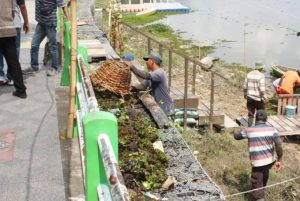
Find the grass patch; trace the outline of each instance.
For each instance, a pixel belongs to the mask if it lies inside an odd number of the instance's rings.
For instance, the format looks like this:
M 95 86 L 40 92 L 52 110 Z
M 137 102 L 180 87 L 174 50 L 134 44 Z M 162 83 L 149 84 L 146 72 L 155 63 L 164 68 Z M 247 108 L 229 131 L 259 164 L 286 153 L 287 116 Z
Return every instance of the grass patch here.
M 170 15 L 174 15 L 179 14 L 181 13 L 173 12 L 175 13 L 170 13 L 158 12 L 153 15 L 147 16 L 137 16 L 128 14 L 124 14 L 122 17 L 122 21 L 130 24 L 134 26 L 138 26 L 147 24 L 152 23 L 159 20 L 164 18 Z
M 250 179 L 251 171 L 251 167 L 248 154 L 247 140 L 237 141 L 233 138 L 232 134 L 227 133 L 221 134 L 207 132 L 203 135 L 191 130 L 190 131 L 182 132 L 183 137 L 193 151 L 197 151 L 200 153 L 196 156 L 212 179 L 214 181 L 220 186 L 225 195 L 228 195 L 241 192 L 246 191 L 251 189 L 251 183 Z M 266 193 L 265 200 L 278 200 L 293 201 L 298 200 L 297 189 L 299 189 L 299 181 L 291 182 L 281 185 L 266 189 Z M 287 164 L 289 159 L 287 159 L 290 153 L 289 151 L 285 150 L 285 154 L 283 160 L 283 164 L 291 168 L 289 169 L 285 168 L 277 174 L 272 168 L 270 171 L 270 177 L 268 183 L 268 185 L 280 182 L 293 177 L 299 175 L 299 166 L 295 164 L 289 165 Z M 235 201 L 251 201 L 250 195 L 244 194 L 238 196 L 232 197 L 228 200 Z

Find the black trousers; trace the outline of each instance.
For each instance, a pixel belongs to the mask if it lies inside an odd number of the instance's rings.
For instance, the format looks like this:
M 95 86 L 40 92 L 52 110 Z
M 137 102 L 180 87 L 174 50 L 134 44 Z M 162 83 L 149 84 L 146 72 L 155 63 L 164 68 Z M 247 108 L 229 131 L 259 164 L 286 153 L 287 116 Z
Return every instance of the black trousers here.
M 247 101 L 248 117 L 250 118 L 254 118 L 255 112 L 257 110 L 261 109 L 265 109 L 265 105 L 263 101 L 257 101 L 252 99 L 248 97 L 247 96 Z
M 252 189 L 254 189 L 261 188 L 266 186 L 269 178 L 269 171 L 272 167 L 274 164 L 274 162 L 271 164 L 259 167 L 252 167 L 251 180 Z M 265 189 L 261 189 L 251 192 L 251 194 L 254 199 L 259 199 L 264 198 L 265 193 L 264 190 Z
M 18 92 L 22 93 L 26 92 L 26 88 L 23 81 L 23 77 L 20 64 L 18 59 L 17 57 L 16 46 L 15 41 L 16 37 L 6 37 L 4 38 L 0 38 L 0 48 L 5 59 L 7 63 L 8 67 L 8 73 L 12 76 L 17 93 Z

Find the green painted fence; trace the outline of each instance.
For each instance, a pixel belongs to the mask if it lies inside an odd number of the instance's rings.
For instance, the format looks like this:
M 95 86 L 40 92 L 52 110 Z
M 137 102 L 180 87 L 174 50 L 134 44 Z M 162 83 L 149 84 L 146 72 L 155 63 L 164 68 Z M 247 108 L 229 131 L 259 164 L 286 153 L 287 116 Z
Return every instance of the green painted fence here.
M 80 142 L 81 152 L 82 166 L 84 170 L 84 181 L 86 200 L 88 201 L 109 200 L 130 200 L 122 177 L 118 165 L 118 130 L 117 119 L 112 113 L 100 111 L 87 73 L 88 63 L 87 47 L 79 45 L 77 49 L 78 56 L 76 72 L 76 108 L 77 120 L 74 124 L 74 137 L 78 137 Z M 70 86 L 70 70 L 71 58 L 70 51 L 71 47 L 70 38 L 70 34 L 71 26 L 69 22 L 64 22 L 64 34 L 64 60 L 61 78 L 61 86 Z M 107 136 L 108 140 L 99 141 L 100 136 Z M 112 150 L 106 151 L 110 149 L 110 146 Z M 102 152 L 99 150 L 105 150 Z

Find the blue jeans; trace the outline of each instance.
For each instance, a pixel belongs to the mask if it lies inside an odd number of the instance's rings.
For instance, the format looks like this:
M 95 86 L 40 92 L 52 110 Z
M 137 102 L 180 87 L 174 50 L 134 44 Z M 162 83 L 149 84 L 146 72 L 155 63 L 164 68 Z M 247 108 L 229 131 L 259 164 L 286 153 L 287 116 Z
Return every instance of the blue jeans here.
M 31 67 L 36 70 L 39 68 L 38 58 L 40 42 L 41 43 L 45 37 L 47 37 L 49 41 L 52 61 L 51 67 L 55 69 L 56 70 L 58 70 L 58 52 L 57 48 L 56 31 L 56 26 L 49 26 L 44 24 L 38 23 L 36 27 L 35 32 L 32 39 L 30 54 L 31 54 Z
M 20 51 L 21 35 L 21 28 L 16 28 L 17 33 L 16 38 L 16 43 L 17 57 L 19 60 Z M 5 76 L 4 69 L 4 63 L 3 56 L 1 50 L 0 51 L 0 76 L 4 76 L 3 77 Z M 12 80 L 12 76 L 8 73 L 7 74 L 7 78 L 10 80 Z

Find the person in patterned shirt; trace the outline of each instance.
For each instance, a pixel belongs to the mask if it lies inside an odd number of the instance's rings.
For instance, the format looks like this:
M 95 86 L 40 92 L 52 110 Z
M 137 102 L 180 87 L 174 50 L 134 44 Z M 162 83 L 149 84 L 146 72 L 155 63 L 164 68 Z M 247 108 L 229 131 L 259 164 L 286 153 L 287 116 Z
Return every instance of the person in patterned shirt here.
M 255 189 L 265 187 L 267 183 L 269 176 L 269 171 L 275 163 L 276 172 L 280 170 L 282 166 L 281 161 L 283 153 L 280 137 L 278 131 L 274 128 L 266 124 L 267 120 L 267 113 L 263 110 L 257 110 L 256 115 L 256 119 L 255 126 L 243 129 L 243 130 L 236 129 L 233 131 L 235 140 L 248 139 L 248 146 L 249 156 L 251 163 L 252 167 L 251 178 L 252 190 L 251 194 L 255 200 L 260 201 L 264 201 L 264 189 L 253 190 Z M 274 153 L 275 149 L 277 158 Z
M 267 101 L 267 99 L 265 95 L 265 77 L 263 73 L 261 72 L 264 70 L 264 66 L 262 62 L 261 61 L 257 61 L 255 65 L 255 69 L 248 73 L 245 79 L 244 86 L 243 85 L 244 93 L 244 97 L 247 101 L 248 117 L 248 127 L 252 126 L 254 119 L 255 111 L 259 109 L 263 109 L 265 108 L 265 104 Z
M 40 43 L 42 42 L 45 37 L 47 37 L 49 41 L 52 61 L 51 68 L 47 72 L 47 76 L 52 76 L 56 74 L 58 70 L 58 55 L 56 35 L 57 33 L 56 29 L 57 23 L 57 18 L 56 14 L 57 8 L 62 8 L 63 11 L 66 17 L 67 21 L 69 21 L 69 16 L 67 8 L 63 0 L 36 0 L 35 9 L 35 19 L 38 23 L 36 26 L 35 32 L 32 39 L 30 54 L 31 54 L 31 67 L 22 72 L 26 74 L 37 72 L 39 71 L 38 56 Z

